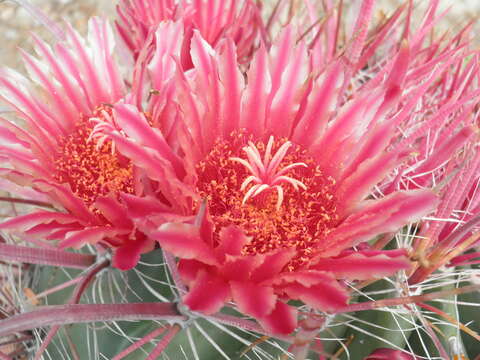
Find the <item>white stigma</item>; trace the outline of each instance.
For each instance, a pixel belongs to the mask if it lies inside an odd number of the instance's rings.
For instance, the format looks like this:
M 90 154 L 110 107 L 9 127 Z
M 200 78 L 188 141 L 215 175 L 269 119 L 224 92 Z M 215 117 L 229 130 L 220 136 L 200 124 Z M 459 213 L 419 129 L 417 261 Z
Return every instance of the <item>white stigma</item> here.
M 278 170 L 278 168 L 292 144 L 288 141 L 281 145 L 274 155 L 271 154 L 274 143 L 274 139 L 271 135 L 266 147 L 265 153 L 262 159 L 259 151 L 253 142 L 249 141 L 248 145 L 243 148 L 248 160 L 235 157 L 230 158 L 230 160 L 240 163 L 251 173 L 241 185 L 241 190 L 244 191 L 250 183 L 255 183 L 246 193 L 243 199 L 242 204 L 266 190 L 272 188 L 276 191 L 278 196 L 276 205 L 277 211 L 281 207 L 284 197 L 284 191 L 282 184 L 287 183 L 292 185 L 297 192 L 301 188 L 306 190 L 305 184 L 298 180 L 285 175 L 290 170 L 300 166 L 307 167 L 306 163 L 300 162 L 290 164 Z

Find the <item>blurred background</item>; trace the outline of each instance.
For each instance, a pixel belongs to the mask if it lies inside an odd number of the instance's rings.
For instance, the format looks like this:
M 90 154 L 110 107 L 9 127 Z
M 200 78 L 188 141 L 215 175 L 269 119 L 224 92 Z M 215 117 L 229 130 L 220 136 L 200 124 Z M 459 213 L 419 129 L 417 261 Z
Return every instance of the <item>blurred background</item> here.
M 1 43 L 0 56 L 0 64 L 18 68 L 21 62 L 16 48 L 19 47 L 31 51 L 30 33 L 33 32 L 48 39 L 49 34 L 32 17 L 28 12 L 12 0 L 0 0 L 0 39 Z M 87 19 L 94 15 L 101 15 L 113 18 L 115 1 L 109 0 L 30 0 L 31 3 L 37 6 L 54 20 L 60 22 L 64 19 L 72 23 L 74 27 L 82 33 L 85 31 Z M 480 0 L 440 0 L 441 10 L 451 7 L 443 22 L 443 26 L 450 26 L 455 33 L 466 21 L 478 19 L 480 14 Z M 388 13 L 397 6 L 402 4 L 405 0 L 377 0 L 377 16 Z M 428 3 L 428 0 L 414 0 L 415 5 L 421 7 Z M 362 0 L 343 0 L 346 5 L 357 3 Z M 274 3 L 278 0 L 264 0 L 264 2 L 270 2 Z M 480 30 L 480 23 L 475 26 Z

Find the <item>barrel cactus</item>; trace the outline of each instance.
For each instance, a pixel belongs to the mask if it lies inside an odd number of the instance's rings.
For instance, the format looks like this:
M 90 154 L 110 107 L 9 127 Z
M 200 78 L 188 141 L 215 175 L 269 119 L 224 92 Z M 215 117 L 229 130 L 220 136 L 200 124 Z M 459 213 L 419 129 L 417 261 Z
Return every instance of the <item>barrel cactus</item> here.
M 363 0 L 353 4 L 331 1 L 119 0 L 113 26 L 105 17 L 91 18 L 87 35 L 79 34 L 71 24 L 58 25 L 26 1 L 18 1 L 55 35 L 52 44 L 33 35 L 37 55 L 21 52 L 26 72 L 0 68 L 0 100 L 8 110 L 0 120 L 0 175 L 6 219 L 0 223 L 1 293 L 0 358 L 71 359 L 462 359 L 477 357 L 480 345 L 475 310 L 479 303 L 479 157 L 478 149 L 479 57 L 469 23 L 459 30 L 441 33 L 437 28 L 442 16 L 439 1 L 431 0 L 423 10 L 410 0 L 389 14 L 375 7 L 375 0 Z

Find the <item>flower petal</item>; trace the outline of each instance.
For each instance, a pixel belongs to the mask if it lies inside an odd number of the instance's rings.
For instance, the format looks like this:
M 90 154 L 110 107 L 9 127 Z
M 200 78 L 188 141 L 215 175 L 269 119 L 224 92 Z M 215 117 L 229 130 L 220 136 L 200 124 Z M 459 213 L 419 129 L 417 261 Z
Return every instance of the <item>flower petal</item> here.
M 222 228 L 220 231 L 220 242 L 219 246 L 215 249 L 218 254 L 227 254 L 237 256 L 241 254 L 241 250 L 249 241 L 249 239 L 241 229 L 234 225 L 230 225 L 230 226 Z
M 122 245 L 115 249 L 112 260 L 112 265 L 117 268 L 121 270 L 128 270 L 136 266 L 140 258 L 140 254 L 153 250 L 154 241 L 146 236 L 138 236 L 133 240 L 125 241 Z
M 293 272 L 280 277 L 282 280 L 288 282 L 278 286 L 278 290 L 284 291 L 290 298 L 300 300 L 306 304 L 322 311 L 334 311 L 345 306 L 349 297 L 347 292 L 332 275 L 324 272 L 314 271 L 305 271 L 297 273 Z
M 346 278 L 350 280 L 364 280 L 388 276 L 399 270 L 407 269 L 412 265 L 405 255 L 398 255 L 397 251 L 391 255 L 389 251 L 385 251 L 378 255 L 372 256 L 366 256 L 362 251 L 338 258 L 319 259 L 319 263 L 311 267 L 311 269 L 333 273 L 337 278 Z
M 227 255 L 224 263 L 220 269 L 219 269 L 221 273 L 223 278 L 231 280 L 246 281 L 250 280 L 250 275 L 253 270 L 261 263 L 262 259 L 260 256 L 233 256 Z
M 433 192 L 428 191 L 418 190 L 419 191 L 397 192 L 392 194 L 382 199 L 364 202 L 365 205 L 352 214 L 341 224 L 331 232 L 320 242 L 317 250 L 321 257 L 334 256 L 338 254 L 343 250 L 348 248 L 382 233 L 397 231 L 402 226 L 408 223 L 419 219 L 433 209 L 437 203 L 437 199 Z
M 363 359 L 366 360 L 415 360 L 415 357 L 414 357 L 403 351 L 399 350 L 384 348 L 379 348 Z
M 89 227 L 78 231 L 74 231 L 70 232 L 66 235 L 65 239 L 60 242 L 59 247 L 62 249 L 69 247 L 73 247 L 78 248 L 86 244 L 95 244 L 107 237 L 111 237 L 116 235 L 118 232 L 110 227 Z
M 259 266 L 252 272 L 251 279 L 256 282 L 260 282 L 265 281 L 271 279 L 281 272 L 284 267 L 295 255 L 295 249 L 280 249 L 275 251 L 265 254 L 263 258 L 263 263 Z
M 24 231 L 29 229 L 39 224 L 43 224 L 48 223 L 55 221 L 62 224 L 77 223 L 78 219 L 70 215 L 57 212 L 39 211 L 29 214 L 15 217 L 0 224 L 0 229 L 6 229 L 18 231 Z
M 280 301 L 277 301 L 275 307 L 272 312 L 268 315 L 262 318 L 257 319 L 262 326 L 268 333 L 282 335 L 287 335 L 293 332 L 297 325 L 297 309 L 286 304 Z
M 198 227 L 189 224 L 175 223 L 167 223 L 160 226 L 159 230 L 148 235 L 155 240 L 166 250 L 183 259 L 196 259 L 208 265 L 217 265 L 217 261 L 211 248 L 207 246 L 200 236 Z
M 275 308 L 277 296 L 275 295 L 272 287 L 263 286 L 249 282 L 231 281 L 230 284 L 232 296 L 233 299 L 242 313 L 249 315 L 255 318 L 260 318 L 269 315 Z
M 210 271 L 210 266 L 203 263 L 197 260 L 181 259 L 178 263 L 178 270 L 180 274 L 182 279 L 186 284 L 190 286 L 193 281 L 197 278 L 199 272 L 203 270 Z
M 192 310 L 201 312 L 207 314 L 213 314 L 221 309 L 230 296 L 230 286 L 222 279 L 213 274 L 206 271 L 201 271 L 194 282 L 193 282 L 189 292 L 183 299 L 185 304 Z

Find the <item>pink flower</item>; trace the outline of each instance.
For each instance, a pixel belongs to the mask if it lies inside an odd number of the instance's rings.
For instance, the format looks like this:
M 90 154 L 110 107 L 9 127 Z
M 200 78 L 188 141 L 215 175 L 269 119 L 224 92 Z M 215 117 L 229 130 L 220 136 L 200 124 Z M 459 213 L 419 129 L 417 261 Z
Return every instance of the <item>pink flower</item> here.
M 0 158 L 9 164 L 8 168 L 1 168 L 2 186 L 14 193 L 34 199 L 48 202 L 52 207 L 62 211 L 38 210 L 26 215 L 19 216 L 0 224 L 0 228 L 21 232 L 25 238 L 40 237 L 50 240 L 59 240 L 59 247 L 80 247 L 86 244 L 95 244 L 115 250 L 114 266 L 123 269 L 131 268 L 138 261 L 140 254 L 152 248 L 153 244 L 145 235 L 137 231 L 129 218 L 125 207 L 119 200 L 121 193 L 134 194 L 136 185 L 135 170 L 130 160 L 112 151 L 111 142 L 95 142 L 90 137 L 94 123 L 111 117 L 113 105 L 125 95 L 125 86 L 117 65 L 113 59 L 114 43 L 112 30 L 104 20 L 94 18 L 89 23 L 89 35 L 86 43 L 68 24 L 65 32 L 66 41 L 55 44 L 53 51 L 42 39 L 34 38 L 39 59 L 23 52 L 25 64 L 31 80 L 10 69 L 0 69 L 0 97 L 14 109 L 17 115 L 26 124 L 27 130 L 1 118 L 0 135 L 3 141 L 0 150 Z M 27 191 L 24 186 L 33 189 Z
M 269 52 L 263 46 L 257 51 L 244 78 L 237 63 L 237 54 L 233 40 L 225 39 L 214 49 L 195 31 L 191 41 L 192 70 L 186 73 L 176 71 L 172 57 L 178 57 L 179 49 L 173 55 L 163 50 L 173 48 L 161 40 L 179 24 L 161 25 L 156 35 L 159 45 L 148 67 L 155 90 L 174 93 L 170 102 L 154 95 L 148 104 L 149 119 L 132 104 L 118 104 L 113 111 L 114 122 L 101 124 L 100 130 L 114 141 L 117 150 L 144 172 L 145 196 L 124 195 L 124 200 L 131 216 L 139 227 L 166 250 L 179 258 L 178 269 L 189 290 L 182 301 L 192 310 L 208 314 L 217 313 L 228 301 L 233 301 L 241 312 L 257 319 L 268 332 L 286 335 L 295 329 L 297 321 L 296 308 L 286 304 L 291 299 L 300 300 L 310 307 L 327 312 L 336 312 L 346 305 L 349 295 L 344 282 L 379 278 L 410 267 L 405 250 L 372 251 L 363 243 L 382 233 L 392 232 L 430 212 L 436 204 L 436 198 L 431 191 L 399 191 L 377 199 L 371 197 L 372 189 L 395 167 L 404 161 L 411 149 L 390 146 L 397 141 L 398 134 L 389 113 L 400 103 L 402 82 L 407 68 L 404 57 L 406 48 L 399 51 L 387 75 L 371 90 L 351 94 L 351 100 L 343 103 L 343 75 L 345 69 L 341 62 L 334 62 L 323 69 L 314 68 L 306 42 L 296 40 L 295 28 L 287 27 Z
M 191 61 L 188 55 L 190 46 L 190 38 L 194 29 L 198 30 L 206 41 L 208 41 L 214 48 L 223 37 L 230 37 L 235 40 L 239 59 L 244 60 L 250 56 L 253 51 L 253 47 L 258 37 L 261 26 L 261 20 L 259 8 L 252 0 L 241 1 L 235 0 L 201 0 L 185 1 L 167 0 L 163 1 L 153 0 L 122 0 L 117 7 L 118 18 L 117 23 L 117 29 L 121 39 L 136 59 L 145 45 L 149 45 L 149 35 L 162 21 L 175 20 L 182 20 L 186 35 L 182 46 L 183 50 L 182 61 L 186 68 L 192 67 Z
M 381 348 L 376 350 L 369 355 L 363 360 L 415 360 L 415 357 L 412 356 L 402 351 L 384 348 Z

